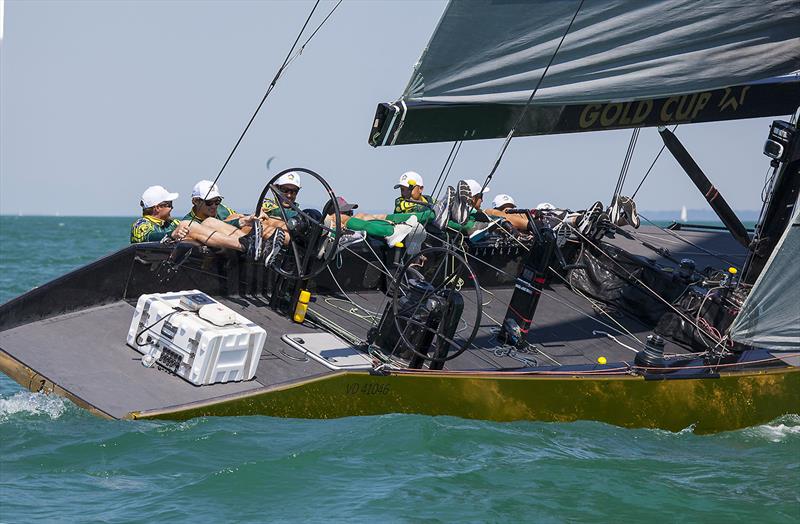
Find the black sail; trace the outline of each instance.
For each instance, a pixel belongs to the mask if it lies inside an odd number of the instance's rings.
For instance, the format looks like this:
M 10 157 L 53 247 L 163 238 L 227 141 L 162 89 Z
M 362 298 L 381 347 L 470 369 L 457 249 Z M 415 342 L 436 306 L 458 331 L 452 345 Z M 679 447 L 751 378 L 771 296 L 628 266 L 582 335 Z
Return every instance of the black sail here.
M 800 2 L 793 0 L 769 0 L 758 2 L 735 0 L 663 0 L 648 2 L 633 2 L 622 0 L 585 1 L 528 110 L 524 107 L 578 8 L 579 0 L 525 1 L 479 0 L 449 4 L 398 102 L 379 104 L 368 141 L 373 146 L 504 137 L 524 111 L 516 136 L 562 133 L 715 121 L 790 114 L 800 105 Z

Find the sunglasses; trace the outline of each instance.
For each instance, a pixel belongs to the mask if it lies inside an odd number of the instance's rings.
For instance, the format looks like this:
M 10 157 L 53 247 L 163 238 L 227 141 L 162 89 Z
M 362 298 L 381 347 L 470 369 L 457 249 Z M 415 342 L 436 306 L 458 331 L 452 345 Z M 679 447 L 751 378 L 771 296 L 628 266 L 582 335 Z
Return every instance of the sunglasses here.
M 165 202 L 158 203 L 156 207 L 164 207 L 173 208 L 173 203 L 170 201 L 165 201 Z
M 297 194 L 299 190 L 298 188 L 293 187 L 281 186 L 277 186 L 280 191 L 285 194 Z
M 216 199 L 204 200 L 205 205 L 208 206 L 217 206 L 221 204 L 222 200 L 221 198 L 214 198 Z

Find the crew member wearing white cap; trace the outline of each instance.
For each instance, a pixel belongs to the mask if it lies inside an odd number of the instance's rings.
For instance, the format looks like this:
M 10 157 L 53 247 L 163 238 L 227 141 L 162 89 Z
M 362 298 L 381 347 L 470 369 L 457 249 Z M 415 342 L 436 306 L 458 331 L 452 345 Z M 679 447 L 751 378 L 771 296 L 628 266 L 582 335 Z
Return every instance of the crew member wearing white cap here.
M 483 210 L 488 215 L 501 217 L 513 225 L 516 230 L 523 231 L 527 231 L 528 227 L 528 220 L 526 214 L 509 214 L 505 211 L 516 207 L 516 203 L 510 195 L 506 194 L 497 194 L 492 201 L 492 209 Z
M 434 204 L 435 200 L 429 195 L 423 195 L 424 183 L 422 176 L 413 171 L 408 171 L 403 173 L 394 188 L 400 190 L 401 195 L 395 200 L 394 213 L 421 213 L 430 209 L 430 205 Z
M 489 193 L 490 189 L 489 187 L 484 187 L 474 179 L 467 179 L 463 181 L 468 186 L 472 196 L 472 207 L 477 210 L 480 210 L 483 198 L 485 194 Z
M 238 229 L 234 235 L 222 234 L 215 234 L 220 232 L 212 226 L 195 222 L 190 224 L 188 220 L 180 221 L 171 217 L 171 212 L 173 208 L 173 201 L 179 197 L 179 193 L 171 193 L 163 187 L 158 185 L 148 187 L 141 196 L 142 217 L 135 221 L 131 227 L 130 243 L 166 241 L 165 239 L 180 241 L 185 239 L 201 244 L 216 248 L 227 248 L 242 251 L 247 251 L 252 241 Z
M 296 204 L 297 195 L 302 187 L 300 173 L 294 171 L 290 171 L 277 178 L 273 184 L 287 198 L 280 203 L 284 209 L 282 213 L 278 202 L 271 198 L 265 198 L 262 204 L 262 217 L 271 217 L 282 218 L 285 214 L 288 218 L 293 216 L 297 213 L 291 208 L 291 204 Z
M 252 225 L 254 217 L 241 214 L 233 210 L 222 203 L 224 198 L 221 194 L 217 185 L 208 180 L 200 180 L 194 187 L 192 191 L 192 209 L 183 218 L 183 220 L 193 220 L 196 222 L 202 222 L 210 217 L 226 223 L 234 227 L 239 228 Z

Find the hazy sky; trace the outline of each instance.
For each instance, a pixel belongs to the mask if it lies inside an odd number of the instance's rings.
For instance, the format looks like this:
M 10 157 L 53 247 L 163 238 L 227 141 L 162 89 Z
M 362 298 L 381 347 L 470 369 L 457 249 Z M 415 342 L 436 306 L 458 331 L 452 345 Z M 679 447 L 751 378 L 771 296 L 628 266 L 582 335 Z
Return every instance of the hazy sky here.
M 137 215 L 140 194 L 147 185 L 161 184 L 182 194 L 176 206 L 179 213 L 188 209 L 191 186 L 201 178 L 214 178 L 289 48 L 314 2 L 220 1 L 68 1 L 6 0 L 0 93 L 0 214 Z M 327 177 L 338 193 L 368 209 L 389 208 L 396 194 L 392 188 L 402 171 L 416 169 L 432 187 L 452 144 L 427 144 L 374 149 L 366 143 L 376 104 L 397 99 L 444 8 L 445 1 L 346 1 L 282 77 L 219 183 L 228 203 L 240 210 L 250 210 L 269 176 L 286 167 L 305 166 Z M 631 131 L 607 131 L 596 133 L 514 139 L 492 184 L 492 194 L 505 191 L 527 206 L 546 200 L 565 207 L 582 208 L 597 199 L 609 202 L 626 150 Z M 678 127 L 678 136 L 735 209 L 758 209 L 768 160 L 761 152 L 771 118 Z M 703 199 L 673 159 L 665 152 L 637 198 L 640 210 L 707 208 Z M 494 161 L 502 141 L 464 142 L 453 177 L 484 179 Z M 662 144 L 655 129 L 643 129 L 623 193 L 631 193 Z M 323 1 L 314 19 L 318 22 L 335 4 Z M 267 172 L 266 161 L 275 157 Z

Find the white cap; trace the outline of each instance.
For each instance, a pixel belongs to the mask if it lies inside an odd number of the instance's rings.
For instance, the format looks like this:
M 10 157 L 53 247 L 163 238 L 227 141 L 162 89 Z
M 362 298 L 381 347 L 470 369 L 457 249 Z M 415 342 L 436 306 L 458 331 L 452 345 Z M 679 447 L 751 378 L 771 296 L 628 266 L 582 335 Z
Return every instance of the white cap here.
M 191 197 L 194 198 L 209 199 L 213 199 L 218 197 L 223 198 L 219 191 L 218 186 L 211 181 L 207 180 L 202 180 L 196 183 L 192 191 Z
M 277 186 L 288 185 L 293 185 L 301 189 L 301 184 L 300 173 L 293 171 L 291 171 L 280 176 L 273 184 Z
M 141 204 L 143 208 L 150 208 L 162 202 L 172 201 L 177 199 L 179 197 L 179 193 L 171 193 L 162 186 L 157 185 L 148 187 L 143 193 L 141 199 Z
M 545 202 L 538 204 L 536 207 L 537 210 L 551 210 L 556 209 L 554 205 L 550 203 L 546 202 Z
M 509 204 L 513 206 L 517 206 L 514 200 L 510 195 L 504 194 L 498 194 L 493 198 L 492 203 L 493 208 L 497 209 L 505 205 Z
M 471 192 L 473 196 L 480 193 L 485 194 L 490 191 L 490 187 L 482 188 L 482 184 L 478 183 L 475 179 L 471 179 L 464 180 L 469 186 Z
M 398 182 L 394 187 L 396 189 L 402 186 L 403 187 L 424 186 L 423 177 L 417 173 L 413 171 L 408 171 L 402 174 Z

